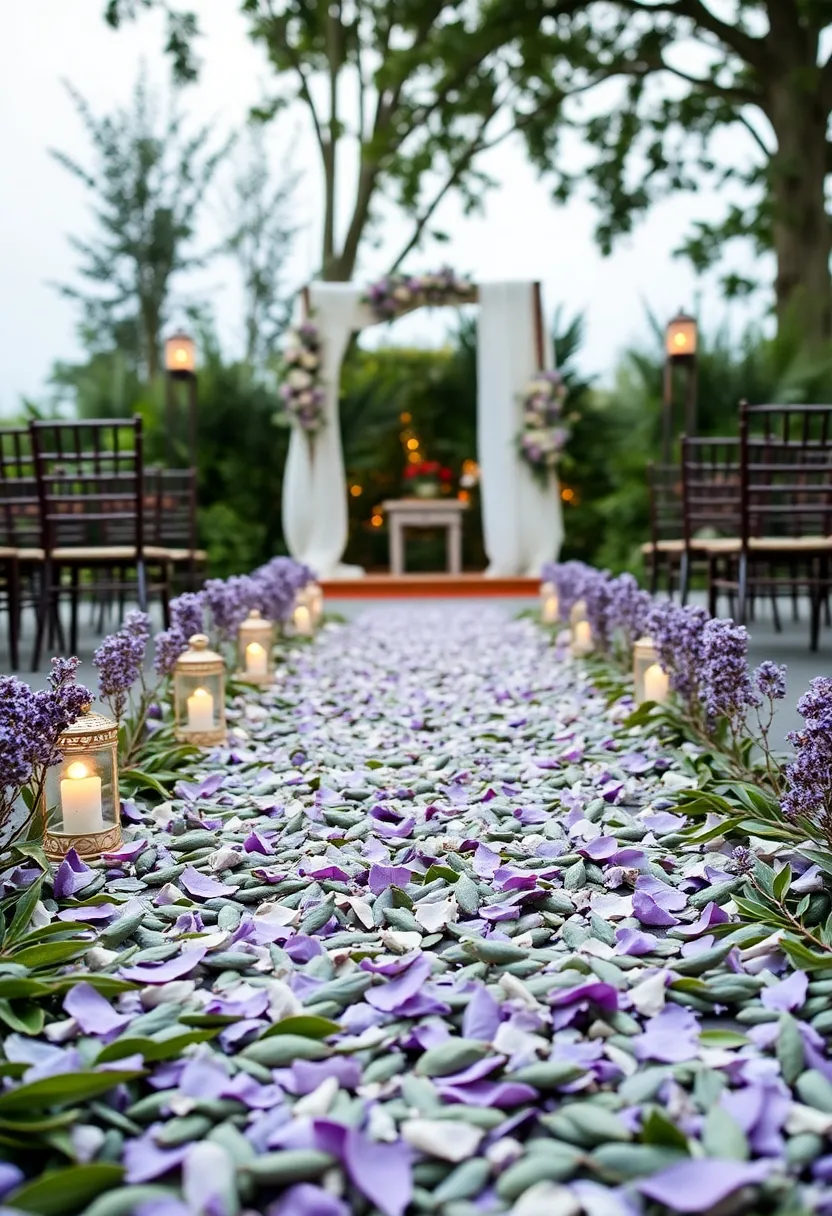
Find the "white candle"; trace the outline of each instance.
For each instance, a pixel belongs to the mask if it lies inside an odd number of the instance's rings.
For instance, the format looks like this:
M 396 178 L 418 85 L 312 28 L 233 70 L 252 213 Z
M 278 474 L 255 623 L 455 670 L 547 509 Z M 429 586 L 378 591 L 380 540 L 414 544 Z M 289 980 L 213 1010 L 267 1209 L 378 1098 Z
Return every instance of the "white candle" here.
M 251 676 L 262 677 L 267 675 L 267 651 L 259 642 L 252 642 L 246 646 L 246 673 Z
M 294 611 L 293 620 L 296 633 L 300 636 L 311 636 L 312 632 L 312 623 L 311 614 L 309 608 L 301 604 L 296 607 Z
M 559 619 L 559 603 L 557 594 L 553 593 L 544 599 L 542 613 L 542 619 L 545 624 L 556 624 Z
M 104 830 L 102 803 L 102 783 L 101 778 L 92 774 L 88 762 L 80 760 L 72 763 L 66 768 L 66 778 L 60 781 L 60 792 L 64 834 L 72 835 L 100 832 Z
M 210 730 L 214 729 L 214 698 L 206 689 L 199 687 L 187 700 L 188 726 L 191 730 L 199 731 Z
M 593 647 L 591 626 L 589 622 L 585 620 L 580 620 L 574 626 L 573 644 L 572 646 L 573 654 L 580 656 L 591 652 Z
M 644 676 L 644 686 L 645 700 L 661 704 L 667 700 L 669 689 L 669 680 L 667 674 L 658 663 L 654 663 L 646 669 Z

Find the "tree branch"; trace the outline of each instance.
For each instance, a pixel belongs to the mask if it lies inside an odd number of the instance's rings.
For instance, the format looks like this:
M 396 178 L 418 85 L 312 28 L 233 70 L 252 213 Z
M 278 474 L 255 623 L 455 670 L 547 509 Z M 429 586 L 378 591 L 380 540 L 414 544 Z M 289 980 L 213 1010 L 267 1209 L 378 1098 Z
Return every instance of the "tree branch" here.
M 648 15 L 662 13 L 689 18 L 696 26 L 713 34 L 745 61 L 760 70 L 765 70 L 769 58 L 764 39 L 753 37 L 736 26 L 723 21 L 708 9 L 703 0 L 660 0 L 656 3 L 648 3 L 643 0 L 617 0 L 620 6 L 630 11 Z

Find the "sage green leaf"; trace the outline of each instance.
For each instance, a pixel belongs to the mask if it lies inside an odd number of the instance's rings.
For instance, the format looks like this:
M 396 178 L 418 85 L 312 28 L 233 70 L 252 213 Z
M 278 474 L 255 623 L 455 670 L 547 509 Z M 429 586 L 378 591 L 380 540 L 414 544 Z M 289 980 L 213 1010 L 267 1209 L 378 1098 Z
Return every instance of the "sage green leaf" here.
M 63 1106 L 97 1097 L 118 1085 L 142 1075 L 137 1069 L 128 1071 L 82 1072 L 61 1074 L 21 1085 L 0 1094 L 0 1116 L 11 1112 L 30 1111 Z
M 79 1211 L 104 1191 L 118 1187 L 124 1172 L 121 1166 L 93 1163 L 48 1172 L 22 1186 L 5 1198 L 5 1202 L 12 1208 L 42 1216 L 63 1216 L 67 1212 Z
M 424 1052 L 417 1062 L 415 1070 L 418 1075 L 428 1077 L 449 1075 L 459 1072 L 484 1058 L 489 1053 L 489 1046 L 481 1041 L 458 1038 L 451 1038 Z
M 794 1085 L 804 1068 L 804 1049 L 802 1037 L 796 1020 L 788 1014 L 783 1014 L 780 1019 L 778 1036 L 776 1046 L 776 1053 L 783 1077 L 787 1084 Z
M 736 1121 L 720 1105 L 713 1105 L 707 1113 L 701 1137 L 703 1146 L 709 1156 L 745 1161 L 749 1159 L 750 1151 L 747 1138 Z
M 321 1040 L 340 1032 L 342 1028 L 340 1024 L 324 1017 L 310 1015 L 298 1015 L 286 1018 L 274 1024 L 261 1036 L 261 1040 L 276 1036 L 291 1034 L 310 1039 Z

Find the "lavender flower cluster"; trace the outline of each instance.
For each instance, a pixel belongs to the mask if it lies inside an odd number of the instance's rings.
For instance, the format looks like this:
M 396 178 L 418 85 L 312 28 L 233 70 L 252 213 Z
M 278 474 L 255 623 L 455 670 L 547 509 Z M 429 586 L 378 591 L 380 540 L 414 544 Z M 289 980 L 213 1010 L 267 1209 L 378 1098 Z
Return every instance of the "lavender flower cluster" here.
M 282 404 L 282 419 L 297 423 L 306 434 L 311 436 L 320 429 L 324 421 L 325 394 L 321 380 L 322 356 L 322 339 L 315 321 L 307 320 L 292 331 L 283 356 L 283 382 L 279 391 Z
M 93 664 L 99 672 L 99 695 L 108 705 L 115 719 L 120 722 L 124 719 L 130 690 L 141 676 L 150 635 L 150 617 L 140 610 L 128 613 L 122 628 L 116 633 L 105 638 L 93 655 Z
M 419 276 L 389 275 L 367 288 L 363 301 L 379 321 L 389 321 L 421 306 L 445 305 L 472 302 L 476 296 L 475 287 L 469 279 L 459 276 L 449 267 L 443 267 L 438 272 Z
M 583 600 L 597 649 L 608 651 L 617 637 L 623 638 L 627 652 L 636 638 L 646 635 L 652 639 L 671 686 L 691 716 L 698 719 L 704 713 L 711 724 L 726 719 L 735 731 L 744 727 L 749 710 L 759 707 L 763 699 L 770 703 L 785 696 L 785 668 L 766 661 L 752 674 L 748 664 L 748 638 L 746 629 L 724 619 L 709 619 L 704 608 L 682 607 L 670 601 L 655 600 L 627 573 L 616 578 L 577 561 L 545 565 L 541 578 L 555 585 L 562 613 L 567 616 L 576 602 Z
M 61 760 L 57 745 L 59 734 L 79 718 L 93 699 L 90 690 L 74 682 L 80 659 L 53 659 L 48 690 L 34 691 L 15 677 L 0 677 L 0 825 L 6 824 L 23 789 L 37 787 L 45 770 Z
M 808 826 L 820 829 L 828 844 L 832 847 L 832 678 L 818 677 L 811 682 L 809 689 L 799 701 L 798 710 L 804 721 L 803 728 L 788 735 L 795 750 L 795 759 L 786 769 L 785 775 L 788 787 L 781 803 L 784 814 L 792 821 L 804 821 Z

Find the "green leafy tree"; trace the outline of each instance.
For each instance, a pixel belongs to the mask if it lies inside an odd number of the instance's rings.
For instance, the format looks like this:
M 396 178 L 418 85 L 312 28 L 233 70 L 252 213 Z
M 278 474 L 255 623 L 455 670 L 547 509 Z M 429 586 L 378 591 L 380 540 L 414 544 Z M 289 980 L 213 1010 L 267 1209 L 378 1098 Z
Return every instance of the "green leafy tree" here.
M 662 195 L 680 190 L 715 191 L 732 182 L 739 187 L 721 222 L 699 222 L 682 248 L 700 270 L 716 264 L 732 241 L 750 242 L 755 253 L 773 251 L 776 259 L 775 303 L 780 320 L 793 310 L 809 341 L 832 337 L 832 293 L 829 276 L 832 233 L 826 200 L 828 176 L 832 168 L 832 50 L 828 36 L 832 23 L 830 0 L 661 0 L 589 0 L 567 25 L 558 18 L 558 0 L 531 0 L 529 29 L 522 43 L 522 70 L 538 114 L 528 129 L 529 146 L 538 165 L 557 171 L 564 97 L 605 85 L 598 99 L 581 112 L 569 107 L 569 120 L 581 130 L 595 154 L 588 167 L 573 175 L 558 175 L 559 195 L 586 181 L 602 215 L 597 235 L 604 250 Z M 748 155 L 726 161 L 720 135 L 728 129 L 745 134 Z M 734 295 L 755 285 L 746 278 L 729 272 L 723 284 Z
M 478 169 L 478 158 L 534 116 L 520 109 L 521 82 L 515 79 L 516 51 L 512 45 L 526 10 L 512 0 L 309 0 L 239 0 L 253 40 L 264 48 L 275 71 L 275 87 L 258 112 L 265 119 L 293 101 L 305 107 L 320 159 L 325 207 L 321 249 L 321 275 L 328 280 L 350 281 L 363 245 L 372 235 L 384 204 L 395 204 L 411 221 L 410 232 L 393 263 L 395 267 L 426 237 L 443 238 L 435 226 L 436 211 L 454 191 L 469 212 L 479 207 L 489 179 Z M 177 29 L 191 32 L 171 46 L 181 75 L 191 79 L 197 70 L 191 39 L 197 20 L 179 15 Z M 114 27 L 154 4 L 154 0 L 108 0 L 105 19 Z M 564 11 L 581 7 L 575 0 L 558 0 Z
M 90 195 L 96 228 L 89 240 L 71 236 L 69 241 L 80 256 L 78 271 L 84 286 L 59 285 L 59 290 L 82 307 L 81 335 L 86 347 L 93 353 L 117 350 L 151 381 L 158 371 L 160 339 L 172 288 L 180 275 L 204 263 L 205 258 L 194 251 L 195 231 L 207 189 L 228 148 L 228 142 L 212 148 L 210 127 L 188 133 L 183 115 L 174 107 L 165 119 L 141 76 L 134 90 L 132 107 L 98 118 L 78 91 L 66 85 L 93 148 L 92 169 L 62 152 L 53 152 L 55 159 L 85 185 Z

